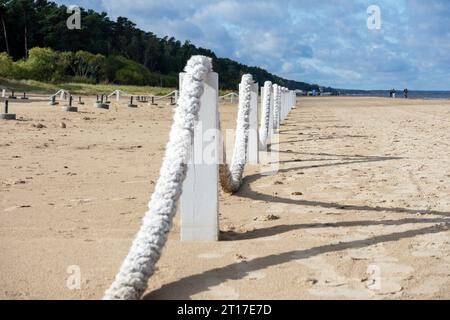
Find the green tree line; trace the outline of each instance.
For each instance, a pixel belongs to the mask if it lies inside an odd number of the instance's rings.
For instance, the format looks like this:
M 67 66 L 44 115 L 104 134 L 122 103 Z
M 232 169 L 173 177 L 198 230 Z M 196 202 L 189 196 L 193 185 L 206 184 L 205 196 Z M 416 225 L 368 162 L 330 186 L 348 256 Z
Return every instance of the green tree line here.
M 188 41 L 182 43 L 173 38 L 166 37 L 160 38 L 151 32 L 146 32 L 136 27 L 134 23 L 124 17 L 118 17 L 116 21 L 111 20 L 107 14 L 81 8 L 81 30 L 69 30 L 66 25 L 68 15 L 66 6 L 45 0 L 0 0 L 0 65 L 0 75 L 20 79 L 32 79 L 44 81 L 74 81 L 95 83 L 106 82 L 121 84 L 167 86 L 175 87 L 178 82 L 178 74 L 191 56 L 200 54 L 213 58 L 215 71 L 219 73 L 221 89 L 236 89 L 242 74 L 251 73 L 259 84 L 269 80 L 294 89 L 310 90 L 318 89 L 318 85 L 284 79 L 272 74 L 261 68 L 247 66 L 227 58 L 218 58 L 213 51 L 193 45 Z

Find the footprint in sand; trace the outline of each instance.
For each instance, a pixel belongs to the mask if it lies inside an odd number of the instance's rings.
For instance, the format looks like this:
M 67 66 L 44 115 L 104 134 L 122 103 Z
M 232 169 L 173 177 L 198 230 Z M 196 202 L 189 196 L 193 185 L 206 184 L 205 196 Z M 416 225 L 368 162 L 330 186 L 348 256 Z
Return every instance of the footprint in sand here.
M 316 256 L 305 259 L 301 256 L 293 255 L 294 259 L 298 258 L 295 262 L 305 266 L 311 270 L 314 276 L 305 280 L 310 284 L 311 288 L 308 290 L 310 294 L 320 297 L 336 298 L 343 297 L 354 299 L 366 299 L 371 298 L 376 294 L 369 290 L 362 284 L 360 279 L 347 277 L 339 274 L 332 263 L 329 263 L 325 257 L 320 256 Z
M 265 278 L 266 278 L 266 273 L 262 271 L 248 271 L 249 267 L 248 263 L 247 262 L 252 263 L 250 262 L 258 258 L 258 256 L 256 255 L 250 255 L 246 257 L 240 256 L 242 255 L 236 254 L 235 258 L 237 262 L 244 262 L 246 263 L 240 263 L 236 264 L 235 268 L 237 272 L 237 273 L 241 274 L 242 273 L 247 275 L 242 279 L 246 280 L 253 281 L 261 280 Z
M 215 286 L 209 287 L 207 293 L 206 291 L 206 295 L 210 297 L 211 299 L 222 300 L 235 300 L 239 298 L 239 293 L 233 288 L 224 284 L 220 284 Z
M 401 295 L 403 291 L 402 281 L 406 280 L 414 271 L 414 268 L 410 267 L 410 266 L 397 263 L 385 262 L 380 263 L 375 261 L 372 265 L 378 268 L 379 272 L 379 289 L 374 292 L 380 295 L 388 295 L 391 297 L 395 297 Z
M 423 295 L 433 295 L 437 293 L 443 289 L 445 289 L 449 288 L 450 284 L 450 280 L 440 277 L 435 277 L 431 278 L 428 278 L 418 286 L 410 291 L 411 294 L 416 295 L 423 297 Z
M 420 257 L 431 257 L 436 256 L 443 257 L 447 255 L 450 251 L 450 237 L 445 234 L 430 234 L 416 237 L 410 246 L 410 251 L 413 256 Z
M 288 212 L 287 207 L 290 205 L 286 204 L 270 204 L 266 211 L 266 212 L 268 215 L 272 215 L 280 217 L 282 213 Z

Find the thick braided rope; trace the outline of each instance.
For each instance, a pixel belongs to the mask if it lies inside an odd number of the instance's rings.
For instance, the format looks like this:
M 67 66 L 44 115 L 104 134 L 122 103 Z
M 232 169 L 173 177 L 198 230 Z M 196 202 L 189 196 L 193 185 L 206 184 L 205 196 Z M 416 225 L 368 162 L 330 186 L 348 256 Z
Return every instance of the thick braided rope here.
M 275 84 L 273 87 L 274 101 L 274 129 L 278 129 L 279 127 L 280 122 L 281 102 L 281 90 L 280 86 Z
M 226 154 L 224 157 L 224 163 L 220 165 L 219 173 L 221 185 L 225 192 L 232 194 L 238 191 L 242 184 L 242 179 L 247 157 L 247 150 L 249 135 L 249 126 L 250 128 L 249 118 L 251 103 L 251 91 L 253 84 L 253 77 L 249 74 L 245 74 L 242 78 L 240 93 L 235 142 L 233 156 L 230 168 L 226 162 Z
M 262 110 L 260 130 L 260 149 L 262 150 L 266 149 L 267 144 L 267 140 L 269 136 L 270 122 L 271 103 L 272 91 L 272 84 L 270 81 L 266 81 L 264 85 L 264 93 L 262 105 Z
M 194 123 L 197 118 L 200 105 L 200 98 L 204 89 L 204 80 L 208 73 L 212 71 L 212 64 L 210 58 L 199 56 L 193 56 L 187 64 L 178 105 L 175 110 L 174 119 L 162 166 L 160 172 L 160 176 L 149 204 L 149 209 L 143 219 L 143 223 L 111 287 L 106 291 L 104 299 L 117 299 L 124 300 L 139 299 L 147 288 L 148 280 L 154 272 L 156 264 L 160 257 L 168 236 L 177 207 L 177 203 L 182 191 L 182 185 L 186 175 L 189 152 L 193 139 Z

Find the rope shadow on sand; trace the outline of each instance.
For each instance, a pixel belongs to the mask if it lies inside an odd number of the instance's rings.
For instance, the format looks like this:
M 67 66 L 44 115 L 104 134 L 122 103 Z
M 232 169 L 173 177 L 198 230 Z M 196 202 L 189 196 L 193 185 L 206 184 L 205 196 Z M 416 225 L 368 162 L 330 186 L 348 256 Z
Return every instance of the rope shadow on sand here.
M 292 168 L 279 169 L 276 173 L 285 173 L 293 171 L 297 171 L 310 169 L 317 168 L 330 167 L 346 165 L 353 164 L 366 163 L 386 161 L 393 160 L 400 160 L 405 159 L 400 157 L 363 157 L 365 158 L 360 158 L 356 160 L 342 162 L 338 162 L 325 164 L 314 165 L 294 167 Z M 248 190 L 248 184 L 254 182 L 259 179 L 267 176 L 259 174 L 255 174 L 249 176 L 245 178 L 246 185 L 243 186 L 243 190 Z M 244 192 L 239 192 L 238 195 L 242 194 Z M 288 163 L 290 161 L 286 161 L 283 163 Z M 299 161 L 292 161 L 293 162 L 301 162 Z M 306 158 L 304 161 L 308 161 Z M 281 163 L 283 162 L 278 162 Z
M 440 225 L 436 225 L 419 229 L 405 231 L 358 240 L 325 245 L 303 250 L 297 250 L 261 257 L 248 261 L 234 263 L 183 278 L 177 281 L 164 285 L 160 288 L 146 295 L 144 299 L 178 299 L 182 300 L 190 299 L 192 295 L 208 290 L 208 288 L 219 285 L 228 280 L 238 280 L 248 276 L 250 272 L 267 268 L 286 263 L 295 260 L 301 260 L 327 253 L 342 251 L 348 249 L 356 249 L 371 246 L 380 243 L 392 242 L 415 237 L 420 235 L 441 233 L 448 230 L 450 223 Z
M 410 209 L 399 207 L 384 207 L 378 206 L 374 207 L 362 205 L 351 205 L 329 202 L 306 200 L 299 200 L 268 195 L 249 190 L 238 193 L 237 195 L 241 197 L 256 200 L 267 201 L 273 203 L 291 204 L 293 205 L 308 206 L 319 207 L 329 209 L 360 211 L 390 212 L 399 213 L 430 215 L 436 215 L 446 217 L 450 217 L 450 212 L 441 211 L 424 209 Z
M 311 223 L 287 225 L 279 225 L 266 228 L 262 228 L 240 233 L 233 231 L 221 232 L 221 240 L 228 241 L 235 241 L 250 240 L 270 237 L 297 230 L 302 229 L 340 228 L 362 227 L 379 226 L 398 226 L 408 224 L 431 224 L 450 223 L 450 218 L 436 218 L 430 219 L 416 218 L 405 218 L 407 219 L 391 220 L 385 220 L 373 221 L 369 220 L 355 221 L 345 221 L 334 223 Z

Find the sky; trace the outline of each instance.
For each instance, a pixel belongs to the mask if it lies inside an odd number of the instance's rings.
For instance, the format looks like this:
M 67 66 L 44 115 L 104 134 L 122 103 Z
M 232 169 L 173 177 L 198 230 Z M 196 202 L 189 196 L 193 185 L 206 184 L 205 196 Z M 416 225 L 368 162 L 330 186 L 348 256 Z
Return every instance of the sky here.
M 289 79 L 339 88 L 352 89 L 391 89 L 450 90 L 450 1 L 446 0 L 308 0 L 131 0 L 56 0 L 59 4 L 76 5 L 106 12 L 113 20 L 122 15 L 136 23 L 139 28 L 152 32 L 161 37 L 169 36 L 181 41 L 190 40 L 193 44 L 213 50 L 218 56 L 232 59 L 248 65 L 261 67 L 275 74 Z

